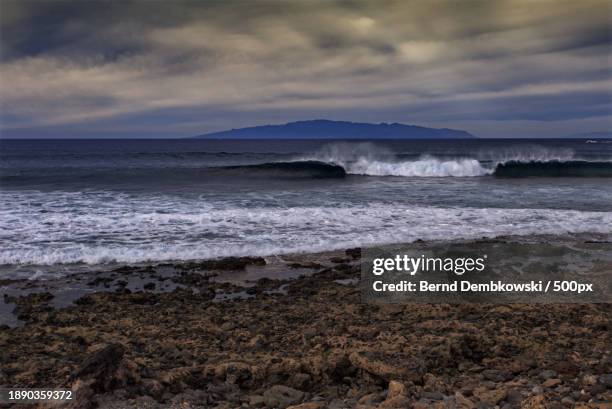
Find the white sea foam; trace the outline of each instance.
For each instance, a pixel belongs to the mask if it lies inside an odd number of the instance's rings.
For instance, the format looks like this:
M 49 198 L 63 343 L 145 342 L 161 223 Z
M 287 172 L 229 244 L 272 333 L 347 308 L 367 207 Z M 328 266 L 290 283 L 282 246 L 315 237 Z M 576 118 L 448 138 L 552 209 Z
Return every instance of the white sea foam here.
M 576 159 L 571 149 L 555 149 L 534 145 L 501 148 L 494 151 L 480 151 L 476 153 L 472 157 L 443 159 L 430 156 L 423 156 L 419 158 L 410 160 L 399 160 L 389 151 L 382 147 L 369 143 L 350 144 L 346 143 L 334 143 L 323 147 L 317 152 L 306 157 L 298 158 L 302 160 L 312 160 L 335 164 L 343 167 L 348 174 L 378 176 L 429 177 L 478 177 L 492 174 L 498 164 L 513 161 L 526 163 L 531 162 L 564 161 Z M 488 168 L 482 165 L 482 161 L 489 162 Z
M 41 265 L 68 263 L 86 263 L 133 262 L 195 259 L 236 255 L 265 255 L 291 252 L 328 250 L 354 246 L 413 241 L 417 239 L 427 240 L 490 237 L 511 234 L 560 234 L 586 232 L 612 234 L 612 212 L 593 212 L 572 210 L 428 207 L 389 203 L 357 204 L 340 206 L 258 207 L 249 208 L 159 196 L 154 198 L 91 192 L 38 193 L 9 195 L 3 192 L 3 200 L 0 206 L 0 264 Z
M 300 159 L 307 160 L 313 160 L 340 165 L 345 169 L 348 174 L 376 176 L 434 177 L 465 177 L 482 176 L 493 172 L 481 166 L 478 160 L 469 158 L 444 160 L 425 156 L 417 160 L 403 161 L 397 161 L 390 151 L 370 143 L 349 144 L 343 143 L 337 143 L 324 146 L 321 150 L 307 157 Z
M 353 163 L 345 165 L 346 172 L 350 174 L 378 176 L 394 176 L 417 177 L 470 177 L 487 175 L 492 173 L 492 170 L 485 169 L 477 160 L 473 159 L 443 160 L 425 157 L 415 161 L 393 162 L 371 161 L 362 157 Z

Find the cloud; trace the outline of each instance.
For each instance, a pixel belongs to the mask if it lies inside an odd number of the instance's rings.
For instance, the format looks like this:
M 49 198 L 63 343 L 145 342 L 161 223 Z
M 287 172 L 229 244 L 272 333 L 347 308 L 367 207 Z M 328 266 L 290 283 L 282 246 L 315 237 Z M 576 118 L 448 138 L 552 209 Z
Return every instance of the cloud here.
M 3 134 L 19 129 L 57 127 L 73 128 L 99 122 L 113 128 L 122 123 L 127 133 L 145 130 L 150 115 L 167 119 L 151 127 L 192 132 L 184 123 L 200 124 L 200 118 L 216 117 L 201 125 L 201 132 L 229 127 L 245 120 L 254 124 L 274 120 L 282 122 L 319 113 L 327 117 L 359 120 L 375 112 L 381 120 L 435 123 L 474 121 L 479 114 L 483 121 L 531 120 L 544 122 L 609 116 L 610 64 L 610 4 L 606 1 L 495 1 L 335 2 L 182 2 L 162 3 L 138 1 L 117 3 L 43 2 L 4 0 L 1 19 L 0 106 Z M 579 109 L 571 109 L 571 100 L 580 101 Z

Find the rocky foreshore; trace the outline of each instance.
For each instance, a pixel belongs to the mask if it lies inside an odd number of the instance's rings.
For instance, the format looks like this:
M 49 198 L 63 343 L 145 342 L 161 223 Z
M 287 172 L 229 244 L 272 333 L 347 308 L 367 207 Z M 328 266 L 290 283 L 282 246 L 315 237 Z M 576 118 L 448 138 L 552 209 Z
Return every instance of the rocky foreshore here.
M 70 281 L 92 289 L 60 308 L 53 304 L 58 296 L 50 282 L 45 290 L 25 291 L 33 285 L 27 281 L 3 282 L 0 286 L 24 289 L 5 294 L 4 302 L 13 305 L 21 325 L 0 327 L 0 387 L 72 388 L 76 398 L 68 406 L 83 408 L 282 408 L 305 409 L 328 408 L 612 408 L 611 304 L 524 305 L 446 304 L 376 305 L 359 303 L 359 249 L 342 252 L 279 258 L 235 258 L 191 263 L 122 267 L 97 276 L 74 275 Z

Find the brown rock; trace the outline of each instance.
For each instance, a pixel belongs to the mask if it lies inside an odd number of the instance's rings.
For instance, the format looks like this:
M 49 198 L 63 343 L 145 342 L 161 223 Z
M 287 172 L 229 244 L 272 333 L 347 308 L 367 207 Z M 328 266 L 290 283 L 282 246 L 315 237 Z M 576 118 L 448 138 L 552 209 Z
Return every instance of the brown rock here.
M 407 394 L 407 390 L 406 386 L 402 383 L 398 381 L 393 380 L 389 382 L 387 399 L 391 399 L 396 397 L 399 396 L 406 396 Z
M 408 398 L 400 395 L 386 400 L 381 403 L 378 407 L 378 409 L 387 409 L 402 408 L 402 409 L 410 407 L 410 402 Z
M 589 374 L 582 377 L 582 384 L 585 385 L 593 385 L 597 383 L 597 378 L 595 375 Z
M 424 389 L 431 392 L 439 391 L 443 391 L 445 388 L 445 383 L 438 377 L 430 373 L 426 373 L 423 377 Z
M 224 362 L 212 368 L 214 372 L 215 377 L 233 384 L 240 384 L 252 378 L 252 368 L 248 363 L 240 361 L 230 361 L 228 362 Z
M 299 403 L 304 397 L 304 392 L 282 385 L 275 385 L 264 392 L 263 396 L 266 406 L 276 408 L 286 408 L 291 405 Z
M 160 382 L 154 379 L 147 379 L 142 380 L 142 391 L 146 394 L 152 397 L 157 400 L 161 399 L 163 395 L 164 389 Z
M 411 405 L 410 407 L 413 409 L 447 409 L 452 407 L 454 406 L 447 406 L 446 402 L 440 401 L 433 401 L 429 399 L 422 399 Z
M 249 397 L 249 406 L 254 407 L 263 407 L 265 404 L 265 400 L 263 396 L 259 395 L 252 395 L 250 396 Z
M 573 377 L 577 376 L 580 371 L 580 367 L 576 364 L 568 360 L 561 360 L 554 363 L 553 366 L 554 370 L 559 373 L 564 375 Z
M 562 382 L 560 379 L 556 378 L 551 378 L 542 383 L 542 386 L 546 388 L 551 388 L 558 385 L 562 383 Z
M 419 382 L 422 378 L 422 372 L 421 365 L 409 357 L 399 354 L 387 354 L 376 352 L 354 352 L 349 355 L 349 359 L 352 365 L 379 378 L 389 381 L 393 379 L 399 379 Z
M 266 340 L 264 336 L 260 334 L 258 334 L 249 340 L 248 345 L 250 347 L 258 349 L 262 348 L 266 344 Z
M 472 409 L 476 407 L 476 405 L 470 400 L 464 396 L 459 392 L 456 392 L 454 396 L 457 409 Z
M 324 403 L 322 402 L 308 402 L 302 404 L 289 406 L 287 409 L 320 409 L 324 408 Z
M 68 408 L 73 409 L 92 409 L 96 407 L 97 403 L 95 399 L 95 392 L 92 386 L 95 380 L 91 379 L 84 381 L 78 378 L 72 385 L 72 391 L 74 397 L 72 401 L 69 401 Z
M 523 401 L 521 404 L 521 409 L 546 409 L 546 404 L 545 406 L 546 400 L 544 396 L 545 395 L 537 395 Z
M 478 399 L 482 401 L 490 404 L 495 405 L 506 398 L 508 392 L 504 389 L 499 389 L 489 390 L 481 387 L 474 390 L 474 394 Z
M 289 385 L 299 390 L 307 390 L 307 389 L 311 382 L 311 376 L 308 374 L 299 372 L 291 375 L 288 381 Z
M 183 382 L 191 376 L 191 372 L 190 368 L 184 367 L 179 367 L 168 370 L 162 373 L 159 379 L 161 383 L 168 386 L 173 388 L 173 390 L 178 391 L 184 387 Z
M 359 404 L 365 406 L 374 406 L 378 405 L 381 401 L 381 397 L 379 393 L 371 393 L 361 397 L 358 401 Z

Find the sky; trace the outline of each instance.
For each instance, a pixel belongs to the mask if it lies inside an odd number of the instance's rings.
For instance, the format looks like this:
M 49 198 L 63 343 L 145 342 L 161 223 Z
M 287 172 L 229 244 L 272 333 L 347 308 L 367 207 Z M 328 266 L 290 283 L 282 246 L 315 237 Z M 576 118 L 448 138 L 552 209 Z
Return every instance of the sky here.
M 612 2 L 605 0 L 538 0 L 284 1 L 56 1 L 0 0 L 0 138 L 183 137 L 234 128 L 320 118 L 365 122 L 394 122 L 465 130 L 481 137 L 552 137 L 587 132 L 612 130 Z

